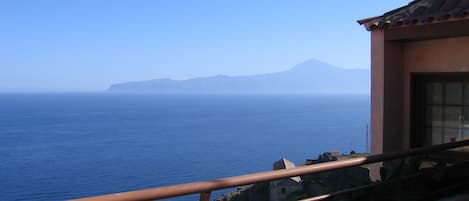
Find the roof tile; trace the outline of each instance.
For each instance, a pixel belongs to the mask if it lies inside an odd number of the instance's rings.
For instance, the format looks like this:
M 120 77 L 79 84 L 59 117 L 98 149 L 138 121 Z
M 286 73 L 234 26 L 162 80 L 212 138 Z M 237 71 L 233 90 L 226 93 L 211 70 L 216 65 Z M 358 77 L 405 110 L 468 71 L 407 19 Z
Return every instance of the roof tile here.
M 368 30 L 379 29 L 385 29 L 407 25 L 423 23 L 434 23 L 451 19 L 456 19 L 464 17 L 469 17 L 469 0 L 415 0 L 407 5 L 397 9 L 385 13 L 381 16 L 359 20 L 358 22 L 365 25 Z

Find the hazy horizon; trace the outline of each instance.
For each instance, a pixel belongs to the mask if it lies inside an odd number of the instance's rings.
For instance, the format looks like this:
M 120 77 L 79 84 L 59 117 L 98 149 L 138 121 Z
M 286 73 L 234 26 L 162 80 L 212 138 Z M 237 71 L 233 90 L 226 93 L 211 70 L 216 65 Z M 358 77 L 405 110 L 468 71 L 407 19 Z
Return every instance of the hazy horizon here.
M 164 78 L 180 80 L 219 75 L 231 76 L 264 74 L 288 70 L 297 64 L 310 59 L 316 59 L 335 66 L 346 68 L 360 68 L 369 69 L 370 35 L 356 20 L 379 15 L 392 9 L 408 4 L 411 0 L 379 1 L 363 0 L 337 3 L 309 1 L 304 0 L 291 2 L 269 1 L 248 1 L 222 2 L 209 0 L 193 2 L 173 1 L 141 1 L 137 2 L 119 1 L 57 1 L 47 0 L 38 2 L 13 1 L 0 3 L 0 21 L 3 27 L 0 39 L 0 93 L 27 93 L 102 92 L 113 83 Z

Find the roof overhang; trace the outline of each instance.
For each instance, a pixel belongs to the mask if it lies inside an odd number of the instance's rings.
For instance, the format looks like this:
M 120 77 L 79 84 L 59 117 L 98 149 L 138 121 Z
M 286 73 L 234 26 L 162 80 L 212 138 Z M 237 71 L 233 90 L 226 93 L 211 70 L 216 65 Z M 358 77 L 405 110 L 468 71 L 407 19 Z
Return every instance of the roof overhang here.
M 407 5 L 388 12 L 380 16 L 362 19 L 357 21 L 360 25 L 364 25 L 368 31 L 392 29 L 413 26 L 418 26 L 430 24 L 445 23 L 469 19 L 469 0 L 415 0 Z

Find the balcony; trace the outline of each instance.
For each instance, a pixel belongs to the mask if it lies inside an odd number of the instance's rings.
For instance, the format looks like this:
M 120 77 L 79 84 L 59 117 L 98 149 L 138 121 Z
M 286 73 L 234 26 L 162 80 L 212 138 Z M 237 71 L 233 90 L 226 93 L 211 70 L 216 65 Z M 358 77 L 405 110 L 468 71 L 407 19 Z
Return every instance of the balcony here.
M 469 145 L 469 140 L 455 142 L 412 149 L 407 151 L 351 158 L 342 160 L 327 162 L 287 169 L 263 172 L 258 173 L 198 182 L 127 192 L 78 199 L 74 201 L 141 201 L 162 199 L 194 194 L 200 194 L 200 201 L 210 201 L 212 191 L 278 180 L 298 176 L 308 175 L 365 165 L 384 162 L 387 168 L 380 169 L 383 181 L 329 193 L 304 199 L 301 201 L 330 200 L 394 200 L 393 198 L 412 200 L 456 200 L 467 195 L 469 184 L 469 172 L 465 171 L 469 168 L 468 158 L 465 153 L 455 151 L 455 149 Z

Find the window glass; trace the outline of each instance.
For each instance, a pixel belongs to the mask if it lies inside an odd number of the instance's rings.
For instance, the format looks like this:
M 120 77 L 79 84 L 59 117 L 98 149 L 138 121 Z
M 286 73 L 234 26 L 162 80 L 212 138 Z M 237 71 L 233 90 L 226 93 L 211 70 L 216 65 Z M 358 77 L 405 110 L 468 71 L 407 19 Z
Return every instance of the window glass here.
M 469 139 L 469 82 L 461 82 L 451 81 L 449 82 L 434 82 L 426 84 L 425 95 L 425 135 L 423 140 L 424 144 L 439 144 L 453 142 L 466 139 Z
M 445 100 L 445 104 L 463 104 L 463 84 L 460 82 L 449 82 L 445 84 L 445 89 L 444 94 Z
M 465 105 L 469 105 L 469 83 L 467 82 L 465 83 L 464 84 L 464 103 Z
M 463 116 L 463 125 L 464 127 L 468 127 L 469 129 L 469 107 L 465 106 L 467 107 L 464 107 Z
M 442 107 L 440 106 L 427 106 L 426 115 L 426 126 L 431 127 L 437 126 L 442 127 L 443 125 L 443 121 L 442 123 L 443 117 Z
M 444 132 L 443 137 L 444 135 L 444 139 L 443 143 L 447 143 L 454 142 L 460 140 L 460 129 L 454 128 L 444 128 Z
M 463 128 L 463 132 L 461 136 L 462 138 L 462 140 L 466 140 L 469 139 L 469 128 L 465 127 Z
M 435 127 L 431 128 L 432 127 L 428 128 L 427 129 L 426 133 L 428 134 L 426 137 L 427 145 L 440 144 L 444 143 L 443 142 L 443 129 L 439 127 Z
M 445 106 L 444 109 L 444 127 L 459 128 L 462 120 L 462 108 L 464 107 L 452 106 Z
M 426 95 L 427 103 L 432 104 L 442 104 L 443 102 L 443 84 L 441 83 L 428 83 L 426 87 Z

